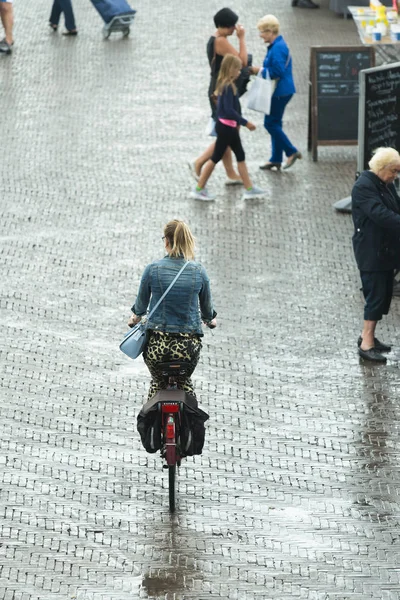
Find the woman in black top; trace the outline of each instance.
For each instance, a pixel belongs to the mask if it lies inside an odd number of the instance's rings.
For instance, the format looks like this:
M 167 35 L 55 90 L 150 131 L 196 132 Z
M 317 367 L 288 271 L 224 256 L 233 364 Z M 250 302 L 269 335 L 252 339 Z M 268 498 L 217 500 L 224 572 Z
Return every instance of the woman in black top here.
M 394 270 L 400 267 L 400 198 L 393 183 L 400 172 L 400 154 L 392 148 L 381 147 L 376 150 L 369 164 L 370 170 L 363 172 L 355 183 L 352 193 L 352 215 L 354 224 L 353 245 L 357 265 L 360 271 L 363 292 L 365 299 L 363 331 L 358 340 L 359 354 L 365 359 L 377 362 L 386 362 L 386 357 L 381 353 L 390 351 L 391 347 L 379 341 L 375 336 L 375 329 L 378 321 L 389 312 L 393 288 Z
M 243 26 L 237 24 L 239 16 L 228 8 L 223 8 L 214 15 L 214 22 L 217 29 L 207 42 L 207 55 L 211 70 L 210 83 L 208 93 L 212 118 L 216 121 L 216 105 L 214 93 L 219 72 L 223 57 L 227 54 L 231 54 L 240 58 L 243 67 L 247 66 L 248 58 L 247 50 L 245 40 L 245 31 Z M 205 152 L 189 165 L 193 176 L 197 181 L 200 176 L 202 167 L 211 157 L 215 148 L 215 141 L 205 151 Z M 231 150 L 228 148 L 222 160 L 228 177 L 226 184 L 240 184 L 242 181 L 240 176 L 233 167 Z M 227 38 L 231 36 L 235 31 L 239 41 L 239 52 L 234 48 Z

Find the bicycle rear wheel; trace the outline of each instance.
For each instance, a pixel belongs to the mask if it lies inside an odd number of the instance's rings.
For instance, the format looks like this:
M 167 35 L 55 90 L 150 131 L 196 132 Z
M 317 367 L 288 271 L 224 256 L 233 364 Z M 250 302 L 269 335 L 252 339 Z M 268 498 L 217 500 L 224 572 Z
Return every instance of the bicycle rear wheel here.
M 169 485 L 169 508 L 171 513 L 175 512 L 176 500 L 176 465 L 173 465 L 168 467 Z

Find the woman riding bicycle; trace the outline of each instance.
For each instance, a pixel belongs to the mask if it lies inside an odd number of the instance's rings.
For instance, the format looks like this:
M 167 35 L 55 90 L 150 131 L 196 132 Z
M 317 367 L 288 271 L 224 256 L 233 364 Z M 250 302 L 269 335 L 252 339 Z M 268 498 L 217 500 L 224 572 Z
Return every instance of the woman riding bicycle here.
M 216 326 L 216 313 L 213 307 L 209 279 L 203 266 L 194 260 L 195 240 L 187 224 L 178 220 L 173 220 L 165 225 L 163 239 L 167 255 L 162 259 L 147 265 L 143 273 L 136 301 L 132 308 L 133 314 L 127 323 L 131 327 L 138 323 L 148 310 L 153 308 L 186 262 L 188 264 L 164 299 L 146 324 L 149 335 L 148 343 L 143 354 L 145 362 L 150 372 L 152 379 L 147 399 L 152 398 L 157 391 L 166 387 L 165 381 L 161 379 L 156 367 L 159 363 L 178 360 L 190 363 L 191 367 L 184 376 L 178 378 L 178 388 L 184 390 L 195 397 L 194 387 L 190 377 L 198 362 L 202 345 L 202 320 L 212 327 Z

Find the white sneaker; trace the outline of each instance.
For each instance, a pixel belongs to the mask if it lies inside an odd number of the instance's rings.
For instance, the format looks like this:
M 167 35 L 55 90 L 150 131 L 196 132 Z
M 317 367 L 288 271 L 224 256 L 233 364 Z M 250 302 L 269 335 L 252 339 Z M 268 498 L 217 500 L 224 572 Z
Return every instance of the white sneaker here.
M 196 200 L 207 202 L 214 201 L 216 197 L 215 195 L 209 193 L 207 189 L 205 188 L 198 190 L 195 188 L 191 193 L 191 197 Z
M 241 185 L 243 184 L 243 181 L 240 179 L 232 179 L 228 177 L 225 182 L 225 184 L 226 186 Z
M 262 197 L 266 195 L 267 191 L 260 188 L 256 186 L 253 186 L 250 190 L 246 190 L 243 195 L 242 199 L 250 199 Z
M 190 162 L 189 161 L 188 166 L 190 173 L 195 180 L 196 181 L 200 180 L 199 179 L 199 175 L 197 175 L 196 171 L 195 164 L 194 162 Z

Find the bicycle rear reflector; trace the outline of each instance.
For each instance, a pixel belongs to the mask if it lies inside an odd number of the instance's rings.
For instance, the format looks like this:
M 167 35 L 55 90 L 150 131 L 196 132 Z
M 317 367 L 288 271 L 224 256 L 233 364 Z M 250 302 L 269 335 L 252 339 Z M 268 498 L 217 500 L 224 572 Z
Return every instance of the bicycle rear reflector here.
M 177 403 L 173 403 L 169 404 L 163 403 L 162 406 L 162 412 L 166 412 L 171 413 L 179 412 L 179 404 Z

